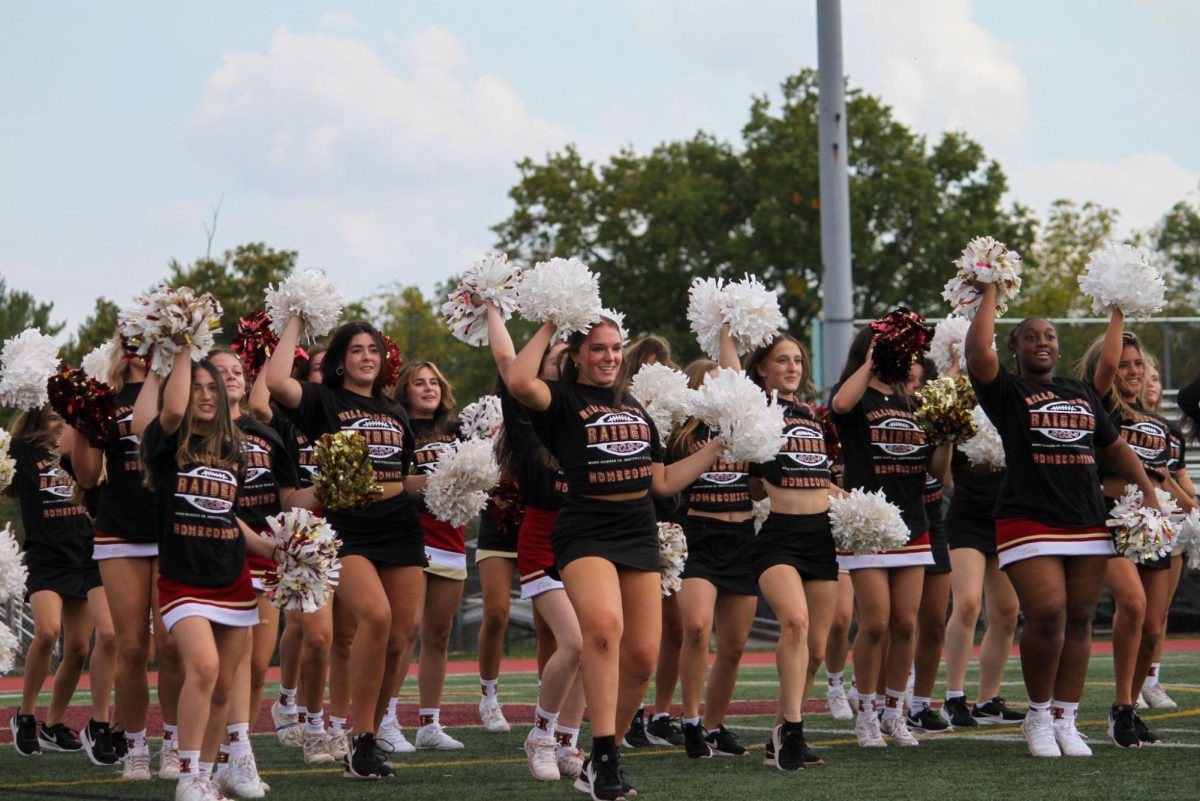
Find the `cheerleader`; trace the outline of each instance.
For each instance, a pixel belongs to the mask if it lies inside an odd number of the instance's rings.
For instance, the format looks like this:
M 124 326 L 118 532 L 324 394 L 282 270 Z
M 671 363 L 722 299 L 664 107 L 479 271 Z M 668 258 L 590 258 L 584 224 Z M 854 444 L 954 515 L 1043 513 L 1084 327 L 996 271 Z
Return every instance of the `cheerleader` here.
M 1152 708 L 1175 709 L 1178 705 L 1166 692 L 1161 684 L 1161 654 L 1165 638 L 1159 638 L 1143 683 L 1139 705 Z M 1184 434 L 1177 425 L 1168 422 L 1170 437 L 1170 452 L 1168 457 L 1167 470 L 1186 496 L 1197 499 L 1197 490 L 1186 470 L 1186 444 Z M 1146 352 L 1145 377 L 1143 393 L 1144 406 L 1151 412 L 1161 416 L 1162 386 L 1159 371 L 1153 357 Z M 1181 578 L 1184 558 L 1181 545 L 1172 552 L 1168 598 L 1173 599 Z M 1170 610 L 1169 600 L 1164 611 L 1163 629 L 1165 633 Z
M 424 593 L 425 544 L 408 485 L 415 491 L 423 487 L 424 478 L 408 477 L 414 442 L 406 412 L 382 396 L 386 353 L 380 334 L 368 323 L 347 323 L 335 331 L 328 345 L 322 369 L 322 383 L 296 381 L 291 375 L 300 326 L 299 318 L 289 319 L 274 356 L 265 367 L 270 393 L 311 441 L 339 430 L 359 433 L 368 441 L 374 474 L 383 488 L 383 498 L 356 510 L 327 510 L 327 518 L 342 540 L 339 556 L 342 566 L 335 598 L 335 614 L 344 613 L 355 629 L 348 670 L 350 694 L 357 717 L 356 731 L 345 761 L 347 778 L 382 778 L 395 774 L 377 755 L 375 734 L 383 718 L 389 695 L 385 677 L 395 675 Z M 335 615 L 335 640 L 338 635 L 338 619 Z
M 979 283 L 980 306 L 964 340 L 969 374 L 980 403 L 1004 442 L 1007 467 L 995 511 L 998 560 L 1012 582 L 1027 620 L 1020 642 L 1023 675 L 1029 698 L 1029 713 L 1021 725 L 1030 751 L 1036 758 L 1091 754 L 1075 727 L 1075 715 L 1085 682 L 1090 654 L 1092 618 L 1113 546 L 1105 524 L 1106 514 L 1096 466 L 1097 451 L 1124 478 L 1144 490 L 1149 506 L 1157 508 L 1152 486 L 1136 456 L 1123 441 L 1093 389 L 1082 382 L 1057 377 L 1058 341 L 1055 327 L 1045 318 L 1026 318 L 1014 330 L 1008 342 L 1019 369 L 1015 375 L 1004 370 L 992 345 L 995 325 L 996 285 Z
M 611 318 L 603 318 L 586 333 L 575 333 L 569 339 L 559 381 L 544 381 L 536 376 L 556 326 L 544 323 L 520 352 L 507 373 L 507 383 L 514 397 L 529 410 L 534 430 L 562 467 L 569 488 L 551 537 L 556 570 L 575 609 L 583 636 L 581 666 L 593 737 L 592 753 L 577 784 L 595 799 L 621 799 L 634 791 L 624 781 L 618 762 L 616 722 L 631 720 L 645 693 L 656 659 L 661 630 L 661 614 L 645 612 L 661 609 L 661 568 L 654 509 L 646 491 L 665 497 L 682 490 L 712 464 L 722 443 L 716 438 L 685 460 L 663 467 L 657 431 L 649 417 L 616 381 L 623 356 L 621 330 Z
M 849 635 L 854 613 L 854 592 L 850 572 L 839 567 L 837 582 L 837 594 L 825 648 L 827 681 L 826 695 L 828 708 L 834 720 L 851 720 L 855 714 L 851 704 L 857 706 L 856 686 L 852 681 L 851 698 L 846 697 L 844 673 L 850 646 Z M 838 486 L 836 473 L 832 483 Z
M 1109 720 L 1109 738 L 1119 747 L 1129 748 L 1159 741 L 1135 713 L 1134 704 L 1161 638 L 1170 602 L 1170 555 L 1137 564 L 1123 557 L 1109 560 L 1106 581 L 1114 600 L 1113 655 L 1117 689 Z M 1123 332 L 1123 314 L 1114 308 L 1107 333 L 1088 348 L 1082 362 L 1081 378 L 1095 389 L 1120 432 L 1142 464 L 1151 481 L 1176 496 L 1184 511 L 1196 505 L 1178 488 L 1167 469 L 1170 451 L 1170 430 L 1165 420 L 1146 411 L 1140 402 L 1145 366 L 1140 343 L 1134 334 Z M 1110 508 L 1125 494 L 1125 482 L 1105 463 L 1099 468 L 1104 495 Z
M 134 407 L 133 431 L 140 435 L 147 484 L 154 487 L 161 556 L 158 595 L 161 618 L 178 649 L 184 676 L 178 703 L 179 723 L 177 746 L 179 777 L 175 795 L 177 801 L 205 801 L 220 796 L 210 778 L 222 736 L 233 679 L 247 639 L 246 630 L 258 622 L 257 605 L 246 560 L 247 550 L 265 558 L 271 554 L 271 546 L 239 522 L 236 515 L 244 468 L 240 434 L 234 426 L 220 373 L 206 358 L 193 367 L 190 347 L 185 347 L 176 356 L 160 397 L 152 383 L 144 384 Z
M 581 775 L 583 759 L 577 747 L 584 706 L 583 688 L 579 673 L 582 638 L 578 618 L 556 573 L 551 545 L 551 533 L 566 490 L 562 475 L 532 429 L 528 415 L 513 398 L 504 382 L 517 355 L 497 307 L 487 304 L 490 347 L 502 380 L 498 389 L 505 422 L 496 444 L 496 456 L 503 470 L 515 475 L 524 506 L 517 547 L 522 599 L 529 599 L 550 637 L 539 631 L 539 655 L 547 643 L 553 647 L 544 661 L 539 661 L 539 684 L 535 720 L 524 744 L 531 776 L 540 781 L 555 781 L 565 776 L 574 779 Z M 557 381 L 564 343 L 556 343 L 548 347 L 537 372 L 542 381 Z
M 112 618 L 116 645 L 115 695 L 116 715 L 126 730 L 113 732 L 113 745 L 123 762 L 123 779 L 151 780 L 150 753 L 145 735 L 149 693 L 147 666 L 151 652 L 151 618 L 158 665 L 158 695 L 164 720 L 164 734 L 160 758 L 160 777 L 171 781 L 178 778 L 177 752 L 174 744 L 176 709 L 182 677 L 178 653 L 162 622 L 157 601 L 158 555 L 159 548 L 154 493 L 144 485 L 139 436 L 133 429 L 134 405 L 145 385 L 156 399 L 161 385 L 157 375 L 148 376 L 144 360 L 123 350 L 120 335 L 113 337 L 113 358 L 103 379 L 114 391 L 114 414 L 104 449 L 91 447 L 82 436 L 75 439 L 72 463 L 79 483 L 85 490 L 99 486 L 93 556 L 98 564 Z
M 872 359 L 873 330 L 867 326 L 854 337 L 839 384 L 834 388 L 831 409 L 843 449 L 846 488 L 882 489 L 888 500 L 900 508 L 910 534 L 908 544 L 896 550 L 872 555 L 839 554 L 838 562 L 851 571 L 860 628 L 854 643 L 855 678 L 859 689 L 856 733 L 861 747 L 885 747 L 881 732 L 888 734 L 897 745 L 914 746 L 919 743 L 908 730 L 901 703 L 913 661 L 916 623 L 926 565 L 934 564 L 923 497 L 926 473 L 943 476 L 949 463 L 949 447 L 934 448 L 927 443 L 915 416 L 915 402 L 901 385 L 891 386 L 876 377 Z M 878 684 L 887 688 L 882 718 L 878 717 L 868 694 Z
M 111 621 L 96 562 L 92 558 L 92 528 L 86 509 L 76 501 L 76 485 L 63 463 L 69 463 L 74 433 L 61 417 L 48 405 L 19 413 L 12 426 L 9 454 L 16 464 L 10 492 L 19 502 L 24 533 L 25 562 L 28 572 L 25 597 L 33 612 L 34 634 L 26 656 L 20 707 L 10 722 L 16 753 L 28 757 L 46 752 L 76 752 L 86 748 L 90 760 L 96 765 L 112 765 L 118 760 L 110 741 L 108 711 L 112 677 L 114 638 Z M 92 716 L 80 742 L 78 733 L 67 727 L 62 718 L 78 685 L 94 628 L 98 634 L 92 665 Z M 35 720 L 36 705 L 61 633 L 63 640 L 62 658 L 55 673 L 50 704 L 44 721 Z

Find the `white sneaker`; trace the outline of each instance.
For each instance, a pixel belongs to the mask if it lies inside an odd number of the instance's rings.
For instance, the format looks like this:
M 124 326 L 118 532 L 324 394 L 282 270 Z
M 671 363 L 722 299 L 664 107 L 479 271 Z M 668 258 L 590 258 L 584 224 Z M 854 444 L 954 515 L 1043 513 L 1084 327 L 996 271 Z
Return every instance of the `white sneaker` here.
M 860 747 L 877 748 L 886 747 L 887 743 L 883 738 L 880 729 L 879 718 L 874 714 L 867 716 L 858 716 L 855 726 L 855 731 Z
M 246 751 L 235 756 L 231 755 L 227 768 L 216 777 L 216 785 L 219 790 L 237 795 L 244 798 L 261 798 L 265 796 L 267 789 L 258 774 L 255 760 L 252 751 Z
M 383 720 L 376 736 L 376 743 L 379 749 L 391 753 L 412 753 L 417 750 L 406 738 L 395 716 L 386 716 Z
M 539 781 L 557 781 L 561 779 L 561 775 L 557 765 L 556 746 L 553 736 L 541 738 L 535 736 L 535 730 L 531 730 L 524 743 L 524 749 L 527 756 L 528 764 L 532 776 Z
M 1074 757 L 1089 757 L 1093 755 L 1090 748 L 1084 741 L 1073 720 L 1053 720 L 1052 727 L 1055 740 L 1062 755 Z
M 557 746 L 556 751 L 557 764 L 560 775 L 572 778 L 578 778 L 582 772 L 582 767 L 585 756 L 581 751 L 573 747 Z
M 216 801 L 224 798 L 208 778 L 202 776 L 193 780 L 176 782 L 175 801 Z
M 916 746 L 920 743 L 907 727 L 903 715 L 892 716 L 885 715 L 880 722 L 880 731 L 889 736 L 896 745 L 903 746 Z
M 855 714 L 851 708 L 844 689 L 841 685 L 832 685 L 827 688 L 828 707 L 834 720 L 851 720 Z
M 122 772 L 123 778 L 128 780 L 145 781 L 151 780 L 152 776 L 150 768 L 150 755 L 148 746 L 144 746 L 140 749 L 130 750 L 126 755 Z
M 349 752 L 349 735 L 344 731 L 328 731 L 325 736 L 327 749 L 335 762 L 342 762 Z M 376 738 L 377 745 L 381 742 Z M 409 745 L 409 750 L 413 750 Z M 408 745 L 406 741 L 404 745 Z
M 1030 753 L 1035 757 L 1043 757 L 1052 758 L 1062 756 L 1062 750 L 1056 735 L 1056 727 L 1048 714 L 1038 714 L 1031 711 L 1022 723 L 1022 731 L 1025 737 Z
M 1160 684 L 1156 684 L 1151 686 L 1143 686 L 1141 693 L 1145 703 L 1140 705 L 1146 707 L 1158 709 L 1176 709 L 1178 705 L 1166 692 Z
M 336 761 L 330 750 L 330 739 L 323 730 L 319 733 L 304 731 L 303 757 L 306 764 L 328 764 Z
M 465 748 L 463 744 L 446 733 L 439 723 L 434 723 L 418 728 L 415 739 L 416 749 L 457 750 Z
M 480 701 L 479 710 L 484 730 L 493 733 L 509 733 L 511 728 L 502 712 L 500 703 L 492 698 L 487 698 Z
M 277 736 L 281 744 L 288 747 L 302 747 L 304 740 L 304 726 L 298 722 L 298 717 L 297 713 L 288 714 L 281 711 L 278 699 L 270 706 L 270 712 Z
M 160 760 L 158 774 L 158 778 L 173 781 L 178 780 L 180 772 L 180 766 L 178 752 L 174 744 L 168 747 L 165 743 L 159 755 Z

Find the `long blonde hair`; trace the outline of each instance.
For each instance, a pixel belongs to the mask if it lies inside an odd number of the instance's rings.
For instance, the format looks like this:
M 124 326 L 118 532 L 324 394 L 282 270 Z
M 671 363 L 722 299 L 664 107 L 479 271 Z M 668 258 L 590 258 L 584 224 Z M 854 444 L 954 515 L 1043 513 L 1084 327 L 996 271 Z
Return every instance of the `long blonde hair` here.
M 242 459 L 240 430 L 234 425 L 222 377 L 219 371 L 205 358 L 192 364 L 193 376 L 197 370 L 206 370 L 217 384 L 216 401 L 216 414 L 212 421 L 198 421 L 193 413 L 189 386 L 189 400 L 178 431 L 179 445 L 176 455 L 176 464 L 181 468 L 190 463 L 199 463 L 240 472 Z M 143 439 L 141 458 L 146 467 L 144 482 L 147 487 L 153 489 L 156 481 L 151 462 L 147 457 Z M 159 404 L 161 409 L 161 395 L 167 385 L 164 381 L 160 396 Z
M 410 412 L 407 395 L 407 388 L 416 378 L 421 369 L 429 369 L 438 381 L 440 389 L 440 399 L 439 404 L 433 415 L 433 420 L 437 429 L 442 432 L 453 419 L 456 408 L 456 402 L 451 384 L 434 362 L 428 361 L 421 361 L 407 364 L 403 367 L 395 388 L 395 400 L 406 412 Z

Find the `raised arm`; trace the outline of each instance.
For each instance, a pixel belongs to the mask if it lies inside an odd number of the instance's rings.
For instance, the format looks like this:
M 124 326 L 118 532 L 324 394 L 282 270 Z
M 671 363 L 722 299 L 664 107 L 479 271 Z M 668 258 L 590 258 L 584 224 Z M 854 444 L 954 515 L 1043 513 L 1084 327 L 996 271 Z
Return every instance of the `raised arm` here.
M 487 327 L 489 339 L 489 346 L 498 371 L 502 379 L 507 383 L 507 374 L 517 355 L 511 336 L 506 327 L 502 314 L 496 305 L 490 301 L 485 301 L 487 316 Z
M 977 283 L 976 287 L 982 294 L 980 304 L 964 338 L 964 348 L 969 373 L 984 384 L 991 383 L 999 373 L 1000 365 L 997 353 L 991 346 L 995 336 L 996 298 L 996 287 L 994 283 Z
M 157 373 L 148 372 L 137 397 L 135 402 L 131 424 L 132 433 L 139 436 L 152 419 L 158 414 L 161 379 Z
M 838 414 L 847 414 L 860 402 L 874 376 L 873 353 L 873 344 L 868 350 L 863 364 L 848 378 L 842 384 L 837 393 L 831 400 L 831 410 Z
M 84 489 L 90 489 L 98 485 L 103 468 L 103 451 L 91 446 L 86 437 L 76 435 L 73 439 L 70 455 L 77 484 Z
M 544 411 L 549 407 L 551 400 L 550 388 L 538 376 L 543 356 L 552 339 L 555 328 L 554 324 L 548 322 L 543 324 L 517 355 L 509 368 L 505 381 L 513 397 L 524 406 L 533 411 Z
M 265 374 L 260 374 L 253 383 L 248 401 L 248 408 L 251 415 L 261 422 L 270 423 L 273 418 L 273 413 L 270 403 L 270 393 Z
M 192 390 L 193 367 L 190 346 L 185 346 L 175 357 L 170 374 L 163 391 L 162 407 L 159 413 L 159 418 L 164 434 L 171 435 L 178 430 L 186 413 Z M 224 391 L 224 387 L 219 387 L 219 391 Z
M 1098 362 L 1093 380 L 1093 388 L 1102 399 L 1112 387 L 1123 349 L 1123 314 L 1119 308 L 1113 307 L 1111 311 L 1110 321 L 1107 328 L 1102 345 Z
M 302 389 L 300 382 L 290 376 L 294 365 L 295 351 L 301 331 L 301 320 L 293 316 L 288 322 L 274 352 L 268 360 L 263 370 L 270 395 L 286 409 L 297 409 L 301 403 Z
M 656 496 L 667 497 L 677 494 L 696 481 L 702 473 L 711 466 L 718 456 L 723 446 L 720 438 L 714 437 L 697 451 L 682 459 L 667 465 L 655 462 L 652 466 L 652 479 L 651 490 Z
M 723 368 L 741 370 L 742 368 L 736 345 L 733 341 L 731 335 L 728 323 L 721 326 L 720 339 L 719 366 Z

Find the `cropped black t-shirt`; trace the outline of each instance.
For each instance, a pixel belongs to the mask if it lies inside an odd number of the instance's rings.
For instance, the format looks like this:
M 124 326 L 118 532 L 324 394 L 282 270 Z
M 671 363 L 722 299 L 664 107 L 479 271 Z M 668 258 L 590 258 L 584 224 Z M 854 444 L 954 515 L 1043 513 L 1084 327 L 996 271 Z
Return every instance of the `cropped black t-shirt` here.
M 1186 457 L 1186 448 L 1185 439 L 1179 428 L 1173 425 L 1169 425 L 1170 441 L 1170 446 L 1167 464 L 1167 470 L 1173 477 L 1177 476 L 1181 467 L 1185 465 Z
M 1050 526 L 1083 528 L 1103 525 L 1107 515 L 1100 487 L 1096 451 L 1114 443 L 1120 435 L 1092 387 L 1075 379 L 1055 377 L 1045 384 L 1012 374 L 1001 367 L 996 379 L 986 385 L 971 375 L 971 381 L 981 405 L 997 429 L 1004 446 L 1007 468 L 998 497 L 995 513 L 996 518 L 1027 518 Z
M 133 542 L 146 544 L 158 542 L 158 528 L 155 516 L 155 500 L 153 494 L 143 483 L 143 468 L 140 455 L 140 439 L 132 430 L 133 408 L 143 383 L 125 384 L 114 400 L 114 414 L 104 451 L 106 478 L 101 485 L 96 520 L 96 530 Z
M 551 397 L 550 407 L 541 412 L 529 412 L 535 433 L 554 455 L 563 470 L 570 494 L 602 496 L 648 489 L 652 480 L 651 464 L 663 461 L 661 447 L 654 424 L 640 404 L 628 396 L 619 401 L 613 398 L 613 389 L 574 383 L 547 381 Z
M 750 477 L 750 465 L 745 462 L 728 462 L 718 458 L 699 478 L 684 490 L 682 500 L 685 509 L 706 512 L 738 512 L 752 509 L 749 481 Z M 712 430 L 700 423 L 692 433 L 689 446 L 689 455 L 704 447 L 713 436 Z
M 1159 480 L 1163 478 L 1166 472 L 1170 453 L 1170 432 L 1169 425 L 1164 419 L 1139 407 L 1134 405 L 1127 414 L 1115 409 L 1108 410 L 1113 423 L 1117 426 L 1121 436 L 1141 462 L 1148 475 Z M 1099 466 L 1100 477 L 1104 478 L 1115 474 L 1110 465 L 1101 459 Z
M 552 458 L 535 433 L 527 412 L 511 395 L 505 386 L 501 385 L 498 392 L 501 402 L 505 435 L 512 450 L 519 495 L 524 506 L 546 511 L 557 511 L 562 505 L 567 488 L 562 472 L 552 462 Z
M 154 476 L 157 521 L 159 525 L 159 569 L 162 576 L 175 581 L 202 586 L 224 587 L 232 584 L 240 577 L 245 561 L 245 542 L 236 517 L 242 476 L 239 469 L 190 461 L 181 467 L 177 462 L 181 432 L 166 435 L 157 416 L 144 428 L 143 437 L 147 463 Z
M 74 500 L 76 483 L 62 464 L 59 454 L 46 448 L 37 446 L 26 438 L 18 437 L 10 441 L 9 454 L 16 464 L 12 487 L 19 501 L 28 563 L 31 568 L 45 566 L 63 569 L 77 568 L 92 556 L 90 550 L 92 527 L 85 507 Z
M 831 480 L 831 465 L 828 457 L 823 427 L 820 421 L 807 406 L 784 404 L 784 427 L 785 443 L 772 462 L 751 465 L 751 474 L 777 487 L 788 489 L 819 489 L 828 487 Z
M 845 415 L 831 412 L 843 449 L 844 489 L 862 488 L 867 491 L 881 490 L 890 502 L 900 508 L 902 516 L 912 535 L 919 536 L 929 528 L 923 497 L 926 475 L 933 450 L 917 421 L 914 400 L 897 395 L 886 395 L 869 386 L 859 403 Z M 840 384 L 832 390 L 835 397 L 840 388 Z
M 264 529 L 267 525 L 266 519 L 282 511 L 281 498 L 281 488 L 297 488 L 298 482 L 296 467 L 283 441 L 272 427 L 247 415 L 242 415 L 235 421 L 242 433 L 243 470 L 244 475 L 237 513 L 239 518 L 256 531 Z

